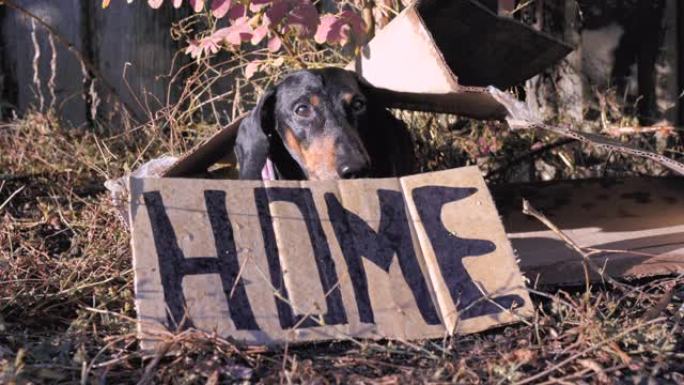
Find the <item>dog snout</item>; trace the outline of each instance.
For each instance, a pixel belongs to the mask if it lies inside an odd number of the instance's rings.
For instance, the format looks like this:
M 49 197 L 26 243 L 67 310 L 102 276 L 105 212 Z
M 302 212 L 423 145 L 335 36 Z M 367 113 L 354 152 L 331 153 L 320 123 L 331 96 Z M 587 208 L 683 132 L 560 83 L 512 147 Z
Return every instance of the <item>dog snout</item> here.
M 339 178 L 344 179 L 352 179 L 366 177 L 370 175 L 370 160 L 364 145 L 355 133 L 347 136 L 338 137 L 336 141 L 336 151 L 337 155 L 336 170 Z
M 343 179 L 352 179 L 361 178 L 365 177 L 369 175 L 369 167 L 368 163 L 364 163 L 350 164 L 346 163 L 338 167 L 338 172 L 339 176 Z

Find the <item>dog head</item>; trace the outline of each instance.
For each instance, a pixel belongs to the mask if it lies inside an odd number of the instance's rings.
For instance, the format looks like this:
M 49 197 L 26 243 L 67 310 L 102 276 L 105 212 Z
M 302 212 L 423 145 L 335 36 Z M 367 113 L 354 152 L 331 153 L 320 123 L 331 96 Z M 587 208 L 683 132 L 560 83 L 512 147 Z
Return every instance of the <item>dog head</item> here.
M 272 160 L 280 176 L 286 179 L 302 179 L 319 180 L 357 178 L 368 175 L 371 167 L 370 157 L 362 139 L 365 135 L 361 130 L 368 129 L 368 101 L 355 73 L 337 68 L 298 71 L 289 75 L 262 96 L 257 105 L 240 125 L 236 141 L 235 150 L 240 169 L 240 179 L 259 179 L 267 157 Z

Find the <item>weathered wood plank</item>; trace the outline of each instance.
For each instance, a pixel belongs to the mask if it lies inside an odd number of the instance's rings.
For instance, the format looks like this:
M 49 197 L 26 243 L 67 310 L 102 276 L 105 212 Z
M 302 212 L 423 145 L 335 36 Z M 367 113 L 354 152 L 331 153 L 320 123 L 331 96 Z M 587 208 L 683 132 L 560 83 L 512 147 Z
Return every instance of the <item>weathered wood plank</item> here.
M 158 10 L 151 9 L 145 2 L 140 1 L 129 4 L 125 2 L 114 2 L 106 9 L 102 9 L 97 2 L 88 1 L 91 20 L 88 28 L 93 40 L 92 44 L 95 63 L 108 83 L 112 85 L 119 97 L 112 97 L 102 85 L 97 87 L 102 103 L 99 110 L 102 119 L 109 121 L 113 112 L 119 109 L 120 101 L 129 106 L 138 118 L 143 119 L 166 103 L 168 84 L 168 78 L 164 76 L 171 70 L 173 57 L 184 42 L 173 41 L 170 35 L 171 23 L 189 14 L 186 8 L 175 10 L 168 1 Z M 171 92 L 174 97 L 178 92 Z
M 44 111 L 53 106 L 61 118 L 75 126 L 97 119 L 100 123 L 111 124 L 113 113 L 125 105 L 142 121 L 167 102 L 168 79 L 162 76 L 169 73 L 174 55 L 184 43 L 172 41 L 169 31 L 173 22 L 189 14 L 189 9 L 176 10 L 169 4 L 156 11 L 143 2 L 115 2 L 106 10 L 101 9 L 100 2 L 85 0 L 65 0 L 58 2 L 48 2 L 37 0 L 14 0 L 16 4 L 48 24 L 61 37 L 52 41 L 46 29 L 26 14 L 7 6 L 1 7 L 4 14 L 1 30 L 4 84 L 2 98 L 7 103 L 14 104 L 20 114 L 32 108 Z M 72 44 L 82 58 L 92 64 L 93 70 L 84 82 L 85 70 L 79 57 L 68 50 L 65 44 Z M 94 92 L 90 92 L 90 77 L 96 77 Z M 172 102 L 179 92 L 173 89 L 170 94 Z M 123 74 L 127 66 L 126 81 Z M 36 61 L 36 44 L 39 55 Z M 52 46 L 56 51 L 53 60 Z M 55 87 L 49 86 L 52 78 Z M 33 76 L 37 68 L 38 76 Z
M 80 63 L 64 46 L 54 42 L 54 60 L 52 45 L 46 30 L 28 16 L 3 5 L 5 14 L 1 27 L 3 46 L 3 55 L 7 89 L 5 93 L 11 103 L 15 103 L 20 114 L 31 108 L 44 110 L 53 105 L 66 122 L 76 125 L 83 123 L 85 118 L 85 106 L 83 102 L 82 75 Z M 38 0 L 15 0 L 16 3 L 42 19 L 67 40 L 80 49 L 80 25 L 79 0 L 62 0 L 58 3 Z M 36 42 L 40 56 L 36 61 Z M 37 68 L 38 73 L 37 82 L 33 77 Z M 54 80 L 54 86 L 49 85 L 52 76 Z

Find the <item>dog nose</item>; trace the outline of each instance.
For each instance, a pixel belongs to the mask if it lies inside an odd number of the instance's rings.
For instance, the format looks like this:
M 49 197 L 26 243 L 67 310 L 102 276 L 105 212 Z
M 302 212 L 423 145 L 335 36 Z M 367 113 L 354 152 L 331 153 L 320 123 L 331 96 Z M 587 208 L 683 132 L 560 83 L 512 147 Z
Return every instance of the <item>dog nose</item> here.
M 346 164 L 348 165 L 342 165 L 339 170 L 339 174 L 341 178 L 346 179 L 353 179 L 360 178 L 364 177 L 368 175 L 368 166 L 365 164 L 360 164 L 355 166 Z

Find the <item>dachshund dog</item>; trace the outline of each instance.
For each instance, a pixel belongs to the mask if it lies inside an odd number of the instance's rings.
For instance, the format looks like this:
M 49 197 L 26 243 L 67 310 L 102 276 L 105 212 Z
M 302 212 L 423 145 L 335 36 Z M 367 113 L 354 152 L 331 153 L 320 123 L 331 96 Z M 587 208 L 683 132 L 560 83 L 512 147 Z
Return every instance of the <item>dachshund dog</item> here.
M 337 68 L 297 71 L 287 76 L 273 88 L 265 92 L 255 107 L 240 125 L 236 140 L 235 151 L 239 166 L 240 179 L 262 179 L 262 170 L 269 161 L 273 164 L 276 179 L 299 180 L 326 180 L 368 177 L 386 177 L 410 174 L 414 166 L 414 153 L 411 139 L 406 126 L 372 97 L 372 87 L 362 83 L 355 73 Z

